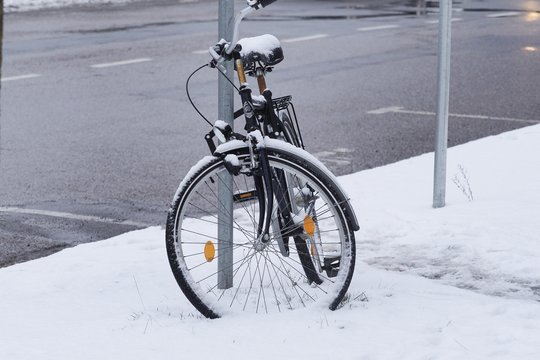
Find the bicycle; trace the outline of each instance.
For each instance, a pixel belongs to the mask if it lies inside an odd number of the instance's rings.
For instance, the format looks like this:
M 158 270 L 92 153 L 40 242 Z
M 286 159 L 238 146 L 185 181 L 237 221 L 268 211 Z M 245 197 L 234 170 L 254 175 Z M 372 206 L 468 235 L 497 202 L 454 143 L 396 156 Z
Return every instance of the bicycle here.
M 221 71 L 223 61 L 233 61 L 240 86 L 233 85 L 239 92 L 242 108 L 235 112 L 235 118 L 244 115 L 246 135 L 235 133 L 230 125 L 218 120 L 205 138 L 212 155 L 205 157 L 192 167 L 179 186 L 168 213 L 166 229 L 166 243 L 169 262 L 176 281 L 187 298 L 205 317 L 214 318 L 239 311 L 270 312 L 322 304 L 333 310 L 338 308 L 346 293 L 353 275 L 355 260 L 355 232 L 360 228 L 348 198 L 335 177 L 322 163 L 305 151 L 291 96 L 273 99 L 271 91 L 266 86 L 265 75 L 284 59 L 279 40 L 269 35 L 238 40 L 239 24 L 245 16 L 270 4 L 276 0 L 248 0 L 248 6 L 236 16 L 232 41 L 222 40 L 208 50 L 213 57 L 208 65 Z M 260 95 L 254 95 L 246 79 L 247 75 L 256 77 Z M 186 84 L 189 100 L 189 78 L 203 66 L 189 76 Z M 216 146 L 214 137 L 221 142 Z

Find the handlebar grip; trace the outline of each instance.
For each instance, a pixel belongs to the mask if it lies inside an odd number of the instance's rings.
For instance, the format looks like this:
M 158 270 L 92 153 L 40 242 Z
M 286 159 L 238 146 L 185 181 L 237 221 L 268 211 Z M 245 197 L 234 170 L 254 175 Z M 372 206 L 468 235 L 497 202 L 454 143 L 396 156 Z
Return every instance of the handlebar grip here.
M 263 8 L 271 4 L 277 0 L 260 0 L 259 2 L 262 8 L 263 6 Z
M 211 65 L 217 67 L 224 73 L 228 72 L 227 71 L 226 68 L 220 63 L 224 60 L 222 56 L 219 55 L 214 47 L 210 47 L 209 50 L 210 55 L 211 55 L 214 60 L 214 65 Z
M 215 61 L 219 61 L 220 60 L 220 56 L 216 51 L 214 48 L 215 47 L 210 47 L 209 50 L 209 52 L 212 57 Z

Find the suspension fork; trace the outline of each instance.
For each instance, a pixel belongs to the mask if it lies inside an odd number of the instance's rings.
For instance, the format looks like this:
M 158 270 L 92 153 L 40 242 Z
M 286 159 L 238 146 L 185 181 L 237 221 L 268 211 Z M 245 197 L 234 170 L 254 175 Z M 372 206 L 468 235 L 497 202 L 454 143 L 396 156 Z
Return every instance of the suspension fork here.
M 266 243 L 270 240 L 269 231 L 272 219 L 272 212 L 274 205 L 274 189 L 272 185 L 272 176 L 266 148 L 260 144 L 256 150 L 258 154 L 259 166 L 259 174 L 255 174 L 255 184 L 257 191 L 260 195 L 259 196 L 260 211 L 259 218 L 259 227 L 257 237 L 262 243 Z M 251 143 L 250 146 L 254 146 Z
M 272 220 L 274 205 L 274 195 L 277 201 L 277 208 L 283 221 L 283 227 L 280 231 L 280 236 L 287 238 L 290 236 L 298 235 L 298 232 L 302 232 L 301 227 L 295 226 L 291 201 L 288 190 L 288 186 L 286 177 L 282 170 L 271 168 L 268 158 L 267 150 L 261 142 L 264 141 L 258 130 L 248 134 L 251 161 L 253 166 L 257 157 L 258 163 L 255 167 L 254 176 L 255 187 L 257 191 L 260 208 L 259 213 L 259 222 L 257 238 L 264 243 L 268 242 L 270 238 L 268 236 Z

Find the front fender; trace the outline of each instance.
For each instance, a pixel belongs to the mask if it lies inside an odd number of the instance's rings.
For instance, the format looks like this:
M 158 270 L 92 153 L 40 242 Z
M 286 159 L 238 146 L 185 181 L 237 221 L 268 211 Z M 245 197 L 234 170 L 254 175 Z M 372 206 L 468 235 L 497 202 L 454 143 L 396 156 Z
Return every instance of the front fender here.
M 303 150 L 281 140 L 273 139 L 266 137 L 264 139 L 264 144 L 258 144 L 258 146 L 265 146 L 269 151 L 278 152 L 292 153 L 320 169 L 332 184 L 338 191 L 341 199 L 338 199 L 345 214 L 349 225 L 354 231 L 358 231 L 360 229 L 356 215 L 353 208 L 350 203 L 350 198 L 339 182 L 335 175 L 330 172 L 325 165 L 307 151 Z M 218 146 L 213 155 L 219 157 L 223 157 L 229 154 L 238 154 L 244 152 L 248 147 L 247 143 L 239 140 L 232 140 Z

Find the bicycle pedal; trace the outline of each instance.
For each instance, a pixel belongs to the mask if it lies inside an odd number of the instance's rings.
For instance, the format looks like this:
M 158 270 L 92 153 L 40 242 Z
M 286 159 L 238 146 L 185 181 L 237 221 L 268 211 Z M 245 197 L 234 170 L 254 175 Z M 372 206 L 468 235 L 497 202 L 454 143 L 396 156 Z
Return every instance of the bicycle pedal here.
M 340 266 L 340 262 L 341 256 L 336 256 L 338 257 L 326 257 L 322 260 L 324 264 L 322 268 L 326 271 L 328 277 L 336 277 L 338 274 Z
M 257 191 L 255 190 L 248 190 L 250 191 L 241 192 L 237 192 L 233 195 L 233 199 L 234 203 L 240 203 L 252 200 L 256 200 L 257 198 Z

